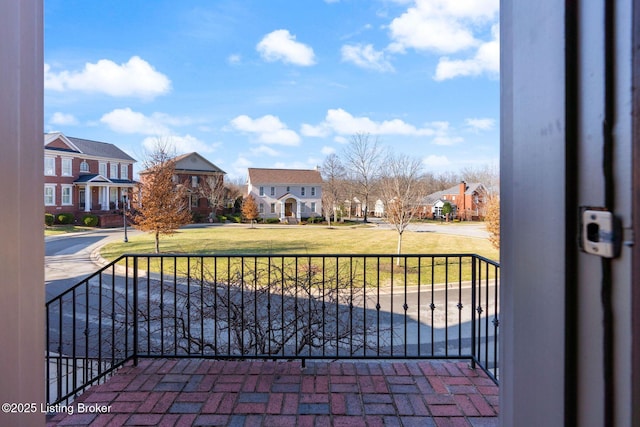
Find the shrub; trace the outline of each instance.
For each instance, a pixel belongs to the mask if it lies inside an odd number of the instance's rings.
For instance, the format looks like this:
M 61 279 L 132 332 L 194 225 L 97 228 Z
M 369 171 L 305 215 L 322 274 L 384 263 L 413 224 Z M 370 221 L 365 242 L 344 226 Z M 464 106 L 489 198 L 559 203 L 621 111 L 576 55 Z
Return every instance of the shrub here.
M 193 223 L 199 223 L 204 221 L 205 216 L 197 212 L 192 212 L 191 214 Z
M 275 224 L 280 223 L 280 219 L 278 218 L 268 218 L 263 221 L 267 224 Z
M 45 213 L 45 225 L 47 226 L 51 226 L 53 225 L 55 220 L 55 216 L 53 214 Z
M 97 215 L 91 214 L 87 214 L 82 217 L 82 223 L 86 226 L 92 227 L 96 227 L 98 225 L 99 219 Z
M 224 223 L 227 221 L 227 217 L 223 215 L 218 215 L 217 217 L 219 222 Z
M 74 215 L 70 213 L 61 213 L 59 214 L 58 214 L 56 220 L 57 218 L 58 223 L 66 225 L 74 223 L 75 219 Z
M 239 215 L 233 215 L 232 217 L 231 215 L 231 220 L 235 223 L 241 223 L 242 221 L 242 217 Z

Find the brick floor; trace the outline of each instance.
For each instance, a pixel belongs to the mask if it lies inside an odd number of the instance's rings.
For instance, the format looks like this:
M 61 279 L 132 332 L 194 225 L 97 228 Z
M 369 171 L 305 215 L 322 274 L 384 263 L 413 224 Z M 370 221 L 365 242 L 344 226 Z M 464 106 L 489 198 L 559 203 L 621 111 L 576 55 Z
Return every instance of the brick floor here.
M 105 383 L 93 387 L 75 400 L 73 414 L 70 410 L 47 416 L 47 426 L 142 426 L 152 425 L 183 426 L 248 426 L 303 427 L 337 426 L 354 427 L 397 426 L 401 427 L 424 426 L 450 426 L 485 427 L 498 425 L 498 387 L 480 370 L 471 370 L 466 361 L 351 362 L 310 362 L 303 368 L 301 362 L 184 360 L 142 360 L 137 366 L 127 365 Z M 106 413 L 90 412 L 95 405 L 106 409 Z

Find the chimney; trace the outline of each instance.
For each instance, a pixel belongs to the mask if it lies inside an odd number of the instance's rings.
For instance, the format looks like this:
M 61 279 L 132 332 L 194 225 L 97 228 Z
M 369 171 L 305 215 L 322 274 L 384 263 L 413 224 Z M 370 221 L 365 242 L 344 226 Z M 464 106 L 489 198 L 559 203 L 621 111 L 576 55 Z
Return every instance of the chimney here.
M 465 181 L 461 181 L 459 185 L 459 195 L 463 197 L 466 191 L 466 183 Z

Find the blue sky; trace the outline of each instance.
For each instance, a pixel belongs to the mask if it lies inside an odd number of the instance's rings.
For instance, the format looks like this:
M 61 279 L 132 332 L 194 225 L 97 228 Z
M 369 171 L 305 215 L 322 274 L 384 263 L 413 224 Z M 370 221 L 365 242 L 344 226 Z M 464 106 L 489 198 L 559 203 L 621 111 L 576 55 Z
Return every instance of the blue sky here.
M 441 172 L 497 164 L 499 148 L 499 91 L 498 0 L 145 0 L 45 0 L 45 131 L 114 143 L 140 161 L 158 138 L 172 143 L 178 153 L 197 151 L 228 173 L 231 178 L 244 177 L 247 167 L 314 168 L 330 153 L 340 154 L 351 136 L 358 132 L 370 133 L 393 150 L 422 158 L 426 171 Z

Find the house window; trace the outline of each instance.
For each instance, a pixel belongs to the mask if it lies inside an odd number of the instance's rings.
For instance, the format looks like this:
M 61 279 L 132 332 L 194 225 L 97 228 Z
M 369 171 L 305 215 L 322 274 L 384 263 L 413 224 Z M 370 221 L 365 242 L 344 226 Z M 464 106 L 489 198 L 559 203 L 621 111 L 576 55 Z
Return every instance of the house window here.
M 301 195 L 304 196 L 305 196 L 305 187 L 301 187 Z
M 316 212 L 316 202 L 311 202 L 311 212 Z
M 62 205 L 73 205 L 72 196 L 72 186 L 70 185 L 63 185 L 62 187 L 61 202 Z
M 116 163 L 111 163 L 110 166 L 110 178 L 115 179 L 113 178 L 118 178 L 118 164 Z
M 288 185 L 286 188 L 286 192 L 290 192 L 290 188 Z
M 270 189 L 270 194 L 271 196 L 275 196 L 275 187 L 272 186 Z
M 44 200 L 45 206 L 55 206 L 55 185 L 45 185 L 44 190 Z
M 306 204 L 305 202 L 301 202 L 300 207 L 300 212 L 306 212 Z
M 264 187 L 260 186 L 262 187 L 259 187 L 259 194 L 260 196 L 264 196 L 265 195 L 264 191 Z
M 198 195 L 193 195 L 193 193 L 190 197 L 191 201 L 190 200 L 191 207 L 197 208 L 199 205 L 199 199 Z
M 311 196 L 315 196 L 316 194 L 316 189 L 315 187 L 311 187 Z
M 272 214 L 276 213 L 276 207 L 275 203 L 271 203 L 270 206 L 270 213 L 272 213 Z
M 102 162 L 100 162 L 99 165 L 99 174 L 106 178 L 107 175 L 107 164 Z
M 122 165 L 120 165 L 120 167 L 121 179 L 128 179 L 128 165 L 124 164 Z
M 45 157 L 44 162 L 44 174 L 48 176 L 55 176 L 55 158 L 53 157 Z
M 264 203 L 260 203 L 259 206 L 259 213 L 262 214 L 264 213 Z
M 198 186 L 198 176 L 192 176 L 191 179 L 191 185 L 194 189 L 195 188 Z
M 84 160 L 83 160 L 80 165 L 80 172 L 89 172 L 89 167 L 88 163 Z
M 72 176 L 72 159 L 68 158 L 62 158 L 61 162 L 62 168 L 62 176 Z

